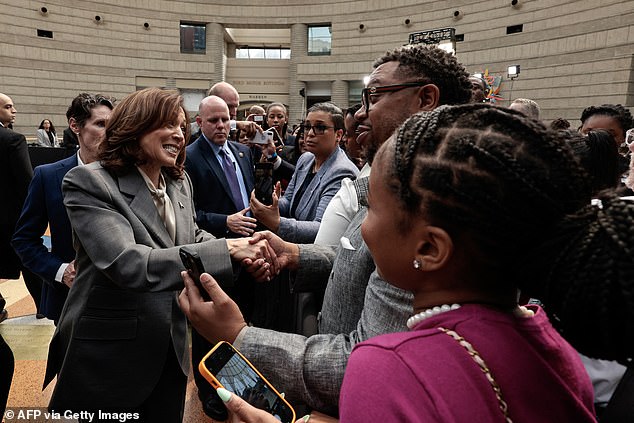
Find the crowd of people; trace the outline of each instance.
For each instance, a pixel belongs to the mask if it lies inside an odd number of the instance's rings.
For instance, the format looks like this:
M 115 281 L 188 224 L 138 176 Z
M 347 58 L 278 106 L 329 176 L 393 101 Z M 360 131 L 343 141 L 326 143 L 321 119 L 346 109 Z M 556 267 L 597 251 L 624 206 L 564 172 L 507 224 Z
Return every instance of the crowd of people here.
M 622 105 L 594 105 L 584 109 L 578 131 L 562 118 L 544 125 L 537 102 L 520 97 L 504 107 L 487 104 L 487 82 L 468 73 L 454 56 L 434 47 L 403 45 L 376 59 L 359 104 L 344 110 L 329 102 L 312 105 L 298 128 L 289 128 L 288 111 L 281 102 L 250 109 L 245 120 L 236 120 L 240 94 L 226 81 L 215 84 L 200 103 L 193 128 L 179 92 L 154 87 L 138 91 L 117 102 L 105 95 L 81 93 L 72 101 L 66 117 L 80 148 L 73 157 L 31 170 L 24 137 L 8 129 L 16 117 L 12 99 L 0 93 L 0 145 L 14 184 L 1 188 L 16 202 L 2 222 L 2 251 L 13 256 L 12 267 L 3 266 L 0 278 L 15 278 L 28 270 L 43 280 L 39 310 L 57 326 L 50 345 L 44 386 L 57 378 L 49 409 L 134 414 L 144 421 L 182 422 L 190 359 L 203 412 L 216 421 L 274 423 L 276 417 L 222 388 L 214 389 L 196 369 L 201 359 L 219 341 L 231 342 L 304 415 L 300 422 L 433 421 L 480 422 L 620 422 L 634 419 L 634 379 L 630 370 L 634 344 L 633 250 L 634 246 L 634 137 L 627 137 L 634 124 L 630 111 Z M 270 204 L 255 196 L 256 169 L 261 163 L 271 170 L 272 188 Z M 195 282 L 178 256 L 181 245 L 196 251 L 206 272 Z M 44 119 L 37 134 L 43 145 L 56 146 L 57 138 L 51 120 Z M 0 401 L 11 380 L 4 365 Z M 41 234 L 50 226 L 51 250 L 42 244 Z M 10 363 L 12 353 L 0 337 L 0 349 Z M 264 144 L 253 141 L 257 135 L 272 134 Z M 191 357 L 188 342 L 188 324 L 192 326 Z

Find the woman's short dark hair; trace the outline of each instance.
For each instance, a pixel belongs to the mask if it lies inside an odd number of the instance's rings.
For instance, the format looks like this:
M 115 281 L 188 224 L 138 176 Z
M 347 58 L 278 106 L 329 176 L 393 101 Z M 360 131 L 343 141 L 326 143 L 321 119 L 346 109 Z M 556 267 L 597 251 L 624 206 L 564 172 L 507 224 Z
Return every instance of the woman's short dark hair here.
M 48 121 L 50 125 L 49 130 L 51 132 L 54 134 L 56 133 L 55 127 L 50 119 L 43 119 L 40 124 L 38 129 L 44 129 L 44 122 L 47 121 Z
M 145 163 L 144 154 L 139 144 L 139 139 L 145 134 L 165 126 L 169 123 L 176 121 L 181 113 L 185 114 L 183 133 L 185 140 L 189 139 L 189 119 L 186 111 L 183 106 L 183 99 L 177 91 L 158 88 L 148 88 L 128 95 L 115 107 L 106 125 L 106 133 L 99 150 L 99 159 L 105 168 L 115 171 L 123 170 Z M 181 178 L 184 172 L 185 152 L 185 142 L 181 151 L 178 156 L 174 167 L 164 168 L 167 174 L 174 178 Z
M 109 97 L 99 94 L 79 93 L 72 101 L 66 112 L 67 121 L 72 117 L 80 128 L 84 126 L 86 121 L 91 117 L 92 109 L 101 105 L 105 106 L 112 110 L 114 106 L 113 105 L 115 101 L 114 98 Z
M 330 114 L 332 119 L 335 131 L 340 130 L 340 129 L 345 131 L 344 116 L 342 110 L 334 104 L 326 102 L 321 103 L 317 103 L 312 106 L 307 110 L 307 114 L 313 112 L 321 111 Z

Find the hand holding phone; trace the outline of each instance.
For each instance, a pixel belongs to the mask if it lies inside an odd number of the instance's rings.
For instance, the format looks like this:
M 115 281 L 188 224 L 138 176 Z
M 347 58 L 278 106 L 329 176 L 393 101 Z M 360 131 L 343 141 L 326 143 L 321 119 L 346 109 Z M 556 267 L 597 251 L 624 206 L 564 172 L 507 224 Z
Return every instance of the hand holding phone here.
M 295 419 L 295 413 L 292 407 L 279 393 L 237 349 L 227 342 L 221 341 L 203 358 L 199 365 L 199 370 L 204 378 L 215 388 L 224 388 L 237 395 L 255 407 L 265 410 L 277 418 L 283 423 L 293 423 Z
M 181 260 L 188 272 L 190 276 L 194 281 L 204 301 L 211 301 L 209 294 L 203 286 L 200 280 L 200 277 L 205 270 L 199 255 L 196 251 L 186 246 L 180 247 L 179 253 Z
M 263 145 L 268 145 L 273 139 L 273 133 L 270 129 L 262 132 L 257 131 L 254 137 L 250 140 L 249 139 L 249 143 Z
M 273 201 L 272 199 L 273 187 L 273 163 L 267 162 L 255 162 L 255 182 L 254 186 L 256 199 L 266 205 L 271 205 Z

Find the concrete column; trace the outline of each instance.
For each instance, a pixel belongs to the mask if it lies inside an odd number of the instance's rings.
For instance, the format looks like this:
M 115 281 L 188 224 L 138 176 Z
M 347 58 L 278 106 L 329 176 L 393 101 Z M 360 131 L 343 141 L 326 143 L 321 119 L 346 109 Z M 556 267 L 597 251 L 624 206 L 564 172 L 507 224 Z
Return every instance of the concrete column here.
M 331 82 L 331 102 L 337 105 L 343 110 L 349 107 L 349 87 L 347 81 L 340 80 L 336 80 Z
M 289 126 L 298 123 L 303 119 L 305 112 L 305 97 L 302 97 L 299 93 L 301 89 L 306 90 L 306 86 L 305 81 L 301 81 L 297 80 L 298 68 L 298 61 L 307 55 L 307 25 L 298 23 L 291 26 L 291 57 L 289 67 Z
M 226 70 L 226 52 L 224 36 L 224 26 L 218 23 L 210 23 L 206 25 L 206 55 L 214 65 L 214 70 L 210 77 L 209 85 L 210 87 L 214 84 L 225 80 Z

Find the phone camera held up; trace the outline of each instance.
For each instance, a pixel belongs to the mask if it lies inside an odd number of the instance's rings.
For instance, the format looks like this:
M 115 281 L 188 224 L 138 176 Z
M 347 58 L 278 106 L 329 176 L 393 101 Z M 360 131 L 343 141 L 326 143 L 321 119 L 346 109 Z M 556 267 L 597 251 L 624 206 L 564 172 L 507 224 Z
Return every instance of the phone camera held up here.
M 251 363 L 236 349 L 229 343 L 220 341 L 202 360 L 198 368 L 202 376 L 215 388 L 222 387 L 239 396 L 254 407 L 264 410 L 274 416 L 283 423 L 293 423 L 295 419 L 295 412 L 292 407 Z
M 267 162 L 257 162 L 255 165 L 255 195 L 258 200 L 259 201 L 266 205 L 272 205 L 273 181 L 273 163 Z
M 187 270 L 190 276 L 194 281 L 204 301 L 210 301 L 212 300 L 200 281 L 201 274 L 205 272 L 205 270 L 200 257 L 197 252 L 186 246 L 180 247 L 179 253 L 182 263 Z

